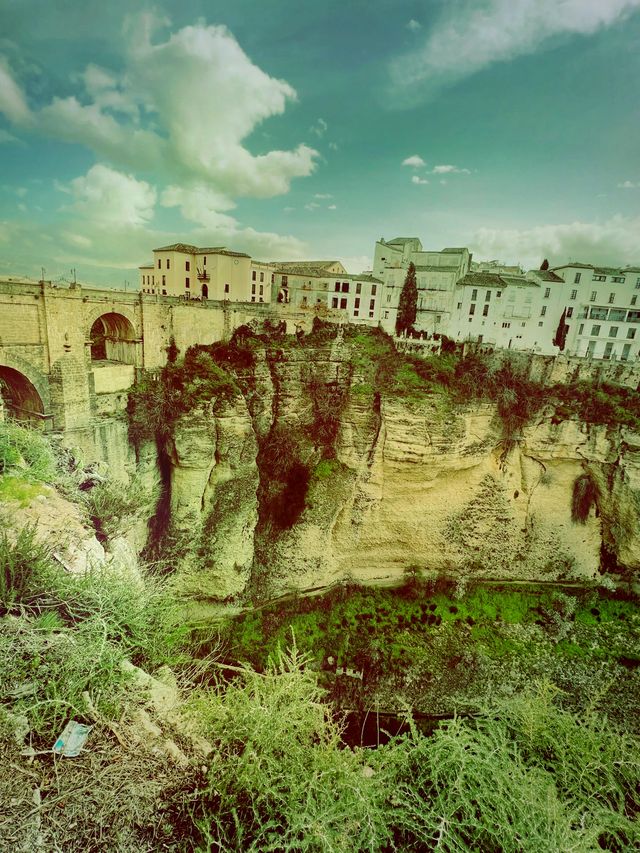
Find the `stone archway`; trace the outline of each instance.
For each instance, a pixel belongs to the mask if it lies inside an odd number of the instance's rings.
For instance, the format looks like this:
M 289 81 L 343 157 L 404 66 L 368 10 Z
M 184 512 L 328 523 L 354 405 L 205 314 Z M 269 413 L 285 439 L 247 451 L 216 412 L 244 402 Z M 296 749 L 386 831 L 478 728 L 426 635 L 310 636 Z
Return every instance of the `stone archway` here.
M 45 412 L 43 399 L 33 383 L 20 371 L 11 367 L 0 365 L 0 394 L 6 415 L 17 420 L 27 422 L 33 426 L 43 427 L 45 419 Z
M 90 332 L 92 361 L 109 361 L 130 364 L 136 364 L 136 335 L 134 327 L 130 320 L 122 314 L 109 312 L 99 316 L 92 324 Z

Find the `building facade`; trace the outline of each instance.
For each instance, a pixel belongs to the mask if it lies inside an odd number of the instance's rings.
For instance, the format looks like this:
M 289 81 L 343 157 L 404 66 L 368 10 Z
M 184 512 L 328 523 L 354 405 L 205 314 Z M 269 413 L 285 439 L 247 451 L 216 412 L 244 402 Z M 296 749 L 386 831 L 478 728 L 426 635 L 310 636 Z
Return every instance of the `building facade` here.
M 140 288 L 143 293 L 174 297 L 239 301 L 251 301 L 251 259 L 249 255 L 231 251 L 224 247 L 213 247 L 201 248 L 189 244 L 177 243 L 153 250 L 153 264 L 140 267 Z

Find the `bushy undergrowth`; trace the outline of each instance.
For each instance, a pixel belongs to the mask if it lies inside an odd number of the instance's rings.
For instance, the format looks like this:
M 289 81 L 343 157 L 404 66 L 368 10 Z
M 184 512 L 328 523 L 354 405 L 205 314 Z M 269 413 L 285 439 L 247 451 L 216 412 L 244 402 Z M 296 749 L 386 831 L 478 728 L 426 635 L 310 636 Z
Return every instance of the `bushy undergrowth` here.
M 99 536 L 110 537 L 134 525 L 139 518 L 148 518 L 154 509 L 158 496 L 158 487 L 149 488 L 140 477 L 135 476 L 126 484 L 116 480 L 106 480 L 83 493 L 85 505 Z
M 597 483 L 591 474 L 587 472 L 577 477 L 573 484 L 571 514 L 573 521 L 578 523 L 585 524 L 590 512 L 592 506 L 598 506 L 598 502 L 601 498 L 600 490 Z
M 1 607 L 5 614 L 22 616 L 22 623 L 0 622 L 0 681 L 10 692 L 15 688 L 18 692 L 14 710 L 27 713 L 34 731 L 41 733 L 52 728 L 71 710 L 81 710 L 86 705 L 83 695 L 87 690 L 95 704 L 108 713 L 121 689 L 124 677 L 118 665 L 126 658 L 148 668 L 182 660 L 186 631 L 168 588 L 152 576 L 136 576 L 112 566 L 92 570 L 73 576 L 57 564 L 47 546 L 37 543 L 33 529 L 27 527 L 13 540 L 4 533 L 0 539 L 0 585 Z M 19 688 L 27 682 L 33 687 L 22 698 Z
M 12 421 L 0 422 L 0 475 L 5 475 L 11 471 L 19 470 L 22 477 L 35 481 L 52 482 L 56 476 L 56 460 L 50 444 L 40 431 L 23 427 Z
M 234 682 L 202 695 L 196 706 L 206 734 L 213 744 L 208 785 L 199 804 L 198 826 L 202 836 L 201 851 L 383 851 L 439 850 L 454 853 L 465 850 L 524 851 L 631 849 L 640 839 L 634 819 L 640 805 L 638 794 L 640 781 L 639 742 L 616 731 L 604 718 L 590 714 L 580 719 L 555 707 L 550 686 L 494 704 L 469 720 L 454 719 L 441 724 L 429 738 L 411 724 L 411 732 L 374 751 L 342 749 L 339 726 L 323 701 L 314 676 L 295 650 L 289 655 L 280 654 L 263 675 L 246 668 Z

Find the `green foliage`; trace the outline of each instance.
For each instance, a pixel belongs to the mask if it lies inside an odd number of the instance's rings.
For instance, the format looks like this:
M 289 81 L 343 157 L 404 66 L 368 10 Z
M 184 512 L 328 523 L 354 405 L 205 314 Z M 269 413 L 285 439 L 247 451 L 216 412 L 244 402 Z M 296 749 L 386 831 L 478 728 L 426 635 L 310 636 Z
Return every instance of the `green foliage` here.
M 325 851 L 329 853 L 380 849 L 391 836 L 385 826 L 381 774 L 373 774 L 366 765 L 363 754 L 341 748 L 340 729 L 323 699 L 315 678 L 294 648 L 289 654 L 279 653 L 274 663 L 261 675 L 245 667 L 237 680 L 225 688 L 204 694 L 196 707 L 204 726 L 204 733 L 215 747 L 210 762 L 209 784 L 204 794 L 198 824 L 208 851 Z
M 572 495 L 571 516 L 574 523 L 585 524 L 591 509 L 595 504 L 596 508 L 601 498 L 600 490 L 597 483 L 591 474 L 587 472 L 576 478 L 573 486 Z
M 401 335 L 411 329 L 415 323 L 417 312 L 417 297 L 418 297 L 415 265 L 411 262 L 409 265 L 399 300 L 396 321 L 396 334 Z
M 334 445 L 337 437 L 341 416 L 347 399 L 346 384 L 337 380 L 328 382 L 322 381 L 316 374 L 312 373 L 308 376 L 305 388 L 312 402 L 313 421 L 307 428 L 308 435 L 327 457 L 331 458 L 335 453 Z
M 126 484 L 116 480 L 108 480 L 83 493 L 84 502 L 98 534 L 108 538 L 118 533 L 122 533 L 141 519 L 147 519 L 152 513 L 158 497 L 158 488 L 149 488 L 139 476 L 135 476 Z
M 56 466 L 55 457 L 49 442 L 39 431 L 20 426 L 10 421 L 0 423 L 0 475 L 18 469 L 21 477 L 37 481 L 52 482 L 56 475 Z
M 564 351 L 566 342 L 566 338 L 569 328 L 565 321 L 566 321 L 566 307 L 563 311 L 559 321 L 553 341 L 553 344 L 559 347 L 560 351 Z
M 195 706 L 213 750 L 209 760 L 209 782 L 196 809 L 202 843 L 199 850 L 230 851 L 407 851 L 440 850 L 453 853 L 469 850 L 505 851 L 610 850 L 634 849 L 640 837 L 634 818 L 639 808 L 640 772 L 637 740 L 616 730 L 604 718 L 591 713 L 581 718 L 555 707 L 553 689 L 543 684 L 534 691 L 493 703 L 473 718 L 447 720 L 426 737 L 409 718 L 410 732 L 373 751 L 342 749 L 339 726 L 324 700 L 315 676 L 295 648 L 288 656 L 280 653 L 262 676 L 245 666 L 232 683 L 201 695 Z
M 41 484 L 32 482 L 21 477 L 11 476 L 0 476 L 0 503 L 11 501 L 18 503 L 22 507 L 28 506 L 34 498 L 45 493 L 45 491 Z
M 0 606 L 5 611 L 11 611 L 15 604 L 23 600 L 32 587 L 33 577 L 40 575 L 49 564 L 50 559 L 48 549 L 36 541 L 34 525 L 22 529 L 15 539 L 10 538 L 6 530 L 0 531 Z
M 258 457 L 258 465 L 260 472 L 260 485 L 259 496 L 261 525 L 276 532 L 290 528 L 297 522 L 305 508 L 307 495 L 311 477 L 311 469 L 307 461 L 303 459 L 303 452 L 299 441 L 291 429 L 284 427 L 274 427 L 263 441 Z

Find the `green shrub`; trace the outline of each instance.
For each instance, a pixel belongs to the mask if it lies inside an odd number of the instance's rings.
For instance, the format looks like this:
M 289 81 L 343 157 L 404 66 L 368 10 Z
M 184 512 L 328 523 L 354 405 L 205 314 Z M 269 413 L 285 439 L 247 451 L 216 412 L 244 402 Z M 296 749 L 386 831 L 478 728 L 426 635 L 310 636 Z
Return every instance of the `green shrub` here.
M 0 605 L 4 611 L 9 611 L 17 604 L 23 602 L 32 590 L 35 578 L 39 577 L 50 565 L 51 559 L 49 549 L 43 544 L 36 541 L 35 535 L 36 531 L 35 526 L 29 526 L 22 529 L 14 540 L 4 530 L 0 532 Z
M 19 466 L 20 476 L 39 481 L 52 482 L 56 476 L 56 465 L 54 453 L 47 439 L 37 430 L 22 427 L 14 422 L 0 422 L 0 475 Z
M 83 493 L 85 505 L 100 538 L 108 538 L 129 528 L 139 520 L 148 518 L 152 513 L 158 497 L 158 489 L 148 487 L 139 476 L 134 476 L 127 484 L 114 480 L 108 480 Z

